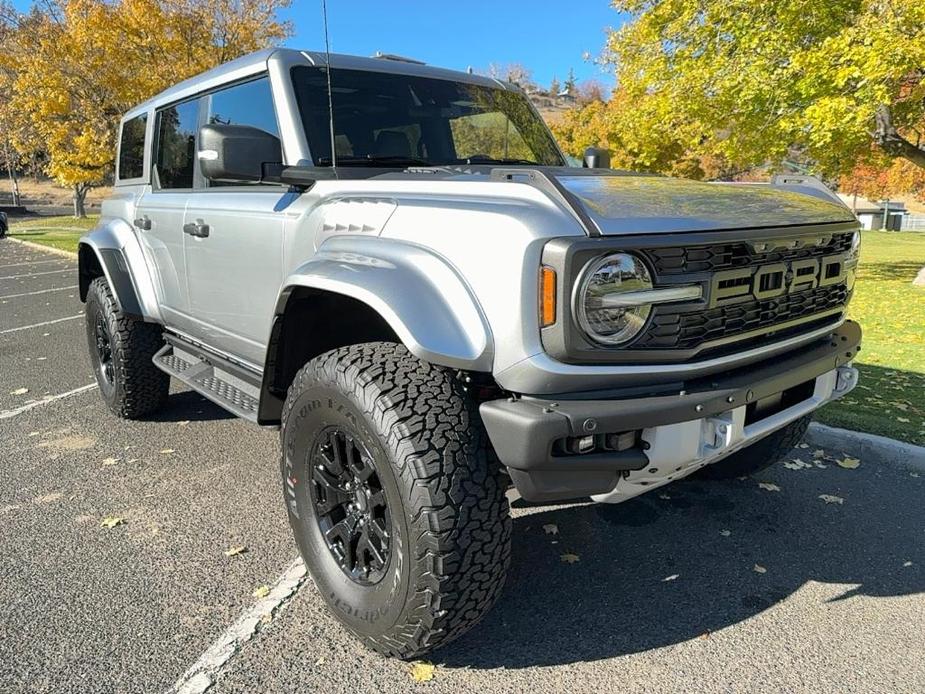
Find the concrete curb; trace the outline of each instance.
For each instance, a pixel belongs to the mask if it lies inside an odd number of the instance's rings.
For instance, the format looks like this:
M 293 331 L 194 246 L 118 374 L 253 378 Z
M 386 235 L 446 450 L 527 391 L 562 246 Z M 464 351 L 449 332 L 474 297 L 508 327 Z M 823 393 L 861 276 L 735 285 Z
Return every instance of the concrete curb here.
M 925 473 L 925 447 L 898 441 L 886 437 L 827 426 L 814 422 L 810 426 L 807 436 L 807 442 L 820 448 L 841 450 L 867 462 L 902 465 Z
M 48 252 L 54 254 L 74 259 L 78 258 L 77 253 L 55 248 L 16 238 L 9 234 L 5 237 L 11 241 L 31 248 Z

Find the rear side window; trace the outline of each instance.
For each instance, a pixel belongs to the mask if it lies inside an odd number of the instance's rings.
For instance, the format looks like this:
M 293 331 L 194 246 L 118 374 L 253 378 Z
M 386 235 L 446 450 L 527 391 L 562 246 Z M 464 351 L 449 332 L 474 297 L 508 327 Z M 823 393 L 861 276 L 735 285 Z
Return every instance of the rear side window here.
M 155 163 L 160 186 L 162 189 L 193 188 L 196 134 L 198 127 L 198 101 L 190 101 L 161 110 L 157 116 L 157 149 Z
M 139 178 L 144 175 L 144 155 L 147 114 L 142 114 L 123 123 L 119 149 L 118 172 L 118 178 L 122 180 Z

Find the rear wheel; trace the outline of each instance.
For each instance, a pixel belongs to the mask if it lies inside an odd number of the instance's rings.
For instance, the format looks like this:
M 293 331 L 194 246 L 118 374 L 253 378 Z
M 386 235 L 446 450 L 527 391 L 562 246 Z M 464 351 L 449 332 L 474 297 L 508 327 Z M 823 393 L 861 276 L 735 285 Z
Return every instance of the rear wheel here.
M 782 459 L 803 440 L 812 417 L 807 415 L 790 423 L 749 446 L 699 470 L 696 475 L 706 479 L 729 479 L 752 475 L 769 467 L 774 463 Z
M 491 455 L 478 412 L 453 372 L 420 361 L 399 344 L 371 343 L 337 349 L 312 360 L 298 373 L 289 391 L 281 421 L 283 491 L 293 532 L 310 573 L 334 614 L 368 646 L 383 654 L 407 658 L 419 655 L 451 640 L 473 626 L 493 604 L 501 592 L 509 562 L 511 525 L 502 469 Z
M 138 419 L 153 413 L 166 404 L 169 390 L 169 376 L 157 368 L 152 361 L 153 356 L 164 345 L 160 326 L 125 316 L 120 310 L 104 277 L 98 277 L 91 283 L 87 294 L 85 312 L 88 344 L 91 360 L 102 397 L 112 412 L 123 419 Z

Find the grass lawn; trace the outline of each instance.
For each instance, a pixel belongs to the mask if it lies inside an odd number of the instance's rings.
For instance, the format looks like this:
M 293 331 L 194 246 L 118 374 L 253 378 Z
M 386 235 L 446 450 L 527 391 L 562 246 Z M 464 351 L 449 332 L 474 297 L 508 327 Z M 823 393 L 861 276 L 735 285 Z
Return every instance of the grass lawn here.
M 864 332 L 862 349 L 856 361 L 861 373 L 859 385 L 849 396 L 824 408 L 816 415 L 816 419 L 827 424 L 879 434 L 925 446 L 925 287 L 912 287 L 912 281 L 925 263 L 925 233 L 903 232 L 862 232 L 861 261 L 854 296 L 849 308 L 849 316 L 860 323 Z
M 920 268 L 925 266 L 925 233 L 881 232 L 863 232 L 860 269 L 849 315 L 861 324 L 864 334 L 862 350 L 856 362 L 861 372 L 860 384 L 851 395 L 824 408 L 816 416 L 817 420 L 830 425 L 874 433 L 925 446 L 925 288 L 913 287 L 911 283 Z M 11 221 L 11 236 L 75 252 L 79 236 L 94 226 L 98 217 L 93 216 L 80 220 L 63 216 Z
M 70 216 L 35 217 L 23 219 L 10 219 L 10 235 L 15 238 L 68 251 L 76 252 L 78 240 L 85 232 L 94 227 L 99 217 L 98 215 L 91 215 L 83 219 L 76 219 Z

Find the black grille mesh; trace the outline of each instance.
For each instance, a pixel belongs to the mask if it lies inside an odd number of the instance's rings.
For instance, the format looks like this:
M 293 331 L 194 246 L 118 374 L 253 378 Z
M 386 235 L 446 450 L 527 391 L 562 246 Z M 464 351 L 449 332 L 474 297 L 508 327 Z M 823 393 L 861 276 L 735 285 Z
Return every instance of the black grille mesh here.
M 780 249 L 770 252 L 761 253 L 755 252 L 746 243 L 731 243 L 706 246 L 648 249 L 644 252 L 652 262 L 656 275 L 673 275 L 706 272 L 715 272 L 749 266 L 812 258 L 847 252 L 851 246 L 853 232 L 833 235 L 827 244 L 795 249 Z

